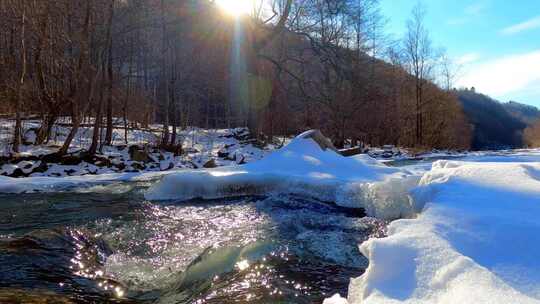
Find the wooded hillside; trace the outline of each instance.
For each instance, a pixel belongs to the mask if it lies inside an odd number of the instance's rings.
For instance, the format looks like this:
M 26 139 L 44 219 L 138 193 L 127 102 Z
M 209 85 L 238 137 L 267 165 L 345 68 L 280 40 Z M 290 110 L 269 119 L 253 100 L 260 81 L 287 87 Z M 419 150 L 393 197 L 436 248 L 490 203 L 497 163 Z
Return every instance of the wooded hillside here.
M 110 144 L 113 123 L 123 123 L 126 130 L 155 123 L 163 124 L 162 147 L 173 148 L 181 144 L 177 138 L 177 129 L 190 125 L 211 128 L 246 126 L 263 139 L 270 140 L 276 135 L 288 135 L 312 128 L 322 129 L 341 148 L 347 141 L 376 145 L 391 144 L 424 148 L 469 148 L 471 143 L 471 127 L 452 88 L 452 76 L 449 67 L 431 44 L 422 20 L 425 13 L 420 6 L 415 9 L 407 26 L 409 31 L 403 41 L 388 41 L 385 37 L 377 0 L 322 0 L 310 1 L 276 0 L 251 15 L 236 19 L 227 15 L 211 1 L 179 0 L 58 0 L 54 1 L 0 0 L 0 113 L 13 114 L 17 121 L 12 150 L 17 151 L 22 135 L 21 117 L 37 114 L 43 120 L 35 144 L 47 142 L 51 135 L 51 127 L 62 117 L 71 116 L 73 136 L 85 117 L 93 117 L 95 133 L 89 151 L 94 154 L 99 146 Z M 69 135 L 59 153 L 66 153 L 72 139 Z

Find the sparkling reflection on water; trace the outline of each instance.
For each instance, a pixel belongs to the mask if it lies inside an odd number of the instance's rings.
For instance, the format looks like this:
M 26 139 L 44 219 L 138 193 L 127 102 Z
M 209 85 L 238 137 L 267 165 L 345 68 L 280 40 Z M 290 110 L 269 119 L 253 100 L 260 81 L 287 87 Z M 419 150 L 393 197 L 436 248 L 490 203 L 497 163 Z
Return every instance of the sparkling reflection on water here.
M 40 303 L 50 297 L 64 303 L 316 303 L 333 293 L 346 294 L 349 278 L 360 275 L 367 266 L 367 260 L 359 253 L 357 245 L 370 236 L 381 236 L 384 232 L 385 223 L 321 202 L 291 196 L 247 197 L 225 200 L 157 203 L 145 201 L 141 195 L 146 185 L 119 184 L 83 191 L 52 194 L 36 194 L 0 196 L 0 302 Z

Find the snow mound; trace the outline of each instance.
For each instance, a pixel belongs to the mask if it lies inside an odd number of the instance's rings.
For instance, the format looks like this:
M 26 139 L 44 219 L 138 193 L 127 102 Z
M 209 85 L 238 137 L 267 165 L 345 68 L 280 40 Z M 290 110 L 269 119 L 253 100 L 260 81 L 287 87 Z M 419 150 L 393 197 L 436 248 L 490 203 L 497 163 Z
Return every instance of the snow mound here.
M 540 163 L 481 163 L 450 161 L 439 161 L 433 164 L 433 168 L 423 176 L 418 187 L 413 192 L 415 207 L 424 210 L 416 219 L 405 219 L 392 222 L 388 228 L 388 237 L 380 239 L 371 239 L 360 245 L 360 250 L 369 259 L 370 264 L 364 275 L 351 281 L 348 303 L 540 303 Z
M 245 195 L 260 195 L 272 192 L 287 193 L 311 196 L 321 200 L 334 202 L 342 206 L 353 208 L 364 208 L 370 216 L 382 218 L 397 218 L 411 215 L 413 211 L 407 192 L 407 186 L 416 185 L 417 180 L 397 168 L 390 168 L 366 156 L 360 156 L 348 158 L 335 152 L 331 143 L 318 132 L 312 130 L 299 135 L 283 148 L 258 161 L 239 166 L 223 167 L 196 171 L 192 170 L 179 172 L 166 176 L 146 192 L 145 197 L 150 200 L 187 200 L 197 198 L 211 199 Z M 399 181 L 404 179 L 410 182 Z

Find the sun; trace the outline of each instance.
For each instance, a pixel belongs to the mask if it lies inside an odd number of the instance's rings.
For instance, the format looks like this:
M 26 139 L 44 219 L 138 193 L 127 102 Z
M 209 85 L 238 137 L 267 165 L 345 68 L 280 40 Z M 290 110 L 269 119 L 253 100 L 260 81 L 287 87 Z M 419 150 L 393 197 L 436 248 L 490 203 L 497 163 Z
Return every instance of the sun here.
M 216 0 L 216 2 L 224 11 L 233 16 L 237 17 L 251 13 L 254 7 L 254 0 Z

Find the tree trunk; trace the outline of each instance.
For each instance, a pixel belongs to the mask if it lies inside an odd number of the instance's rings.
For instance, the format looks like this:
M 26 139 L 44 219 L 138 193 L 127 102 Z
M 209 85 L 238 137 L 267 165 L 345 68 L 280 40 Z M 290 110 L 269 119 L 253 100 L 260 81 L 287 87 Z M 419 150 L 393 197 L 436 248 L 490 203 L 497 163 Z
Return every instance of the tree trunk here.
M 93 131 L 92 142 L 89 151 L 89 155 L 95 155 L 97 151 L 98 145 L 100 141 L 101 130 L 102 116 L 102 111 L 104 95 L 103 91 L 104 91 L 103 87 L 106 79 L 105 74 L 105 70 L 103 69 L 105 64 L 103 64 L 102 69 L 102 82 L 99 99 L 96 111 L 95 119 L 93 127 Z
M 104 144 L 109 146 L 112 144 L 113 122 L 113 95 L 113 75 L 112 58 L 112 54 L 113 44 L 112 35 L 109 35 L 109 42 L 108 62 L 107 66 L 108 78 L 108 88 L 107 111 L 107 124 L 105 140 Z M 109 17 L 108 25 L 111 30 L 114 18 L 114 6 L 115 0 L 110 0 Z
M 86 92 L 86 102 L 83 107 L 86 109 L 92 101 L 93 89 L 93 72 L 90 66 L 89 57 L 90 49 L 90 34 L 91 12 L 91 0 L 87 0 L 86 7 L 85 22 L 82 31 L 80 44 L 81 48 L 77 70 L 78 77 L 77 84 L 71 98 L 72 108 L 72 127 L 68 136 L 57 154 L 61 156 L 67 153 L 72 142 L 79 129 L 82 115 L 86 111 L 79 109 Z M 87 86 L 87 90 L 83 90 L 85 83 Z
M 127 80 L 126 91 L 126 95 L 124 101 L 123 109 L 124 131 L 124 138 L 126 146 L 128 143 L 128 104 L 131 92 L 131 78 L 133 62 L 133 38 L 131 38 L 130 41 L 131 46 L 129 62 L 128 75 Z
M 18 154 L 19 148 L 22 140 L 22 131 L 21 112 L 23 96 L 23 93 L 26 75 L 26 47 L 25 40 L 26 18 L 26 6 L 24 2 L 21 2 L 22 11 L 21 26 L 21 50 L 22 62 L 21 75 L 19 84 L 18 88 L 18 92 L 15 106 L 16 110 L 16 120 L 14 134 L 13 147 L 13 151 Z
M 165 114 L 163 128 L 163 132 L 162 145 L 167 146 L 169 142 L 169 112 L 170 108 L 169 91 L 167 72 L 167 66 L 166 68 L 167 59 L 168 38 L 165 17 L 165 13 L 164 0 L 161 0 L 162 36 L 162 48 L 161 71 L 161 77 L 164 87 L 162 88 L 165 93 L 165 107 L 164 105 Z

